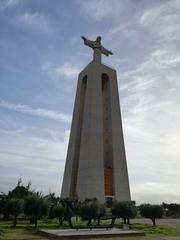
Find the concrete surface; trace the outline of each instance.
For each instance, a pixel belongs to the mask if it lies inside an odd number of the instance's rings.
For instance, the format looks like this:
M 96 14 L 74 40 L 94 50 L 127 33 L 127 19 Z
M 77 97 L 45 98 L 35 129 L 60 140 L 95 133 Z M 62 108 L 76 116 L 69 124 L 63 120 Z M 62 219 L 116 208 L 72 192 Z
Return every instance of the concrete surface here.
M 53 229 L 55 230 L 40 229 L 39 232 L 40 234 L 51 237 L 55 237 L 56 239 L 60 238 L 59 239 L 67 237 L 68 238 L 84 238 L 94 236 L 108 237 L 117 236 L 143 236 L 145 235 L 144 232 L 131 230 L 124 230 L 116 228 L 112 228 L 114 229 L 105 230 L 107 229 L 91 229 L 93 230 L 85 229 L 81 229 L 77 230 L 75 229 Z

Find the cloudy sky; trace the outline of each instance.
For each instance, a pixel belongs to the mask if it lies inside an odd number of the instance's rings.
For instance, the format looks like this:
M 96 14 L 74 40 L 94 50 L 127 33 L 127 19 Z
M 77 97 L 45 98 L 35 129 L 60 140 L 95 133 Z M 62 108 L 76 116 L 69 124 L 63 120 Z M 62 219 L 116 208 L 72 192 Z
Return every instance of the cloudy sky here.
M 180 202 L 180 69 L 180 0 L 174 0 L 134 0 L 61 0 L 0 0 L 0 191 L 6 192 L 16 185 L 18 178 L 22 177 L 24 182 L 32 181 L 32 187 L 47 193 L 52 192 L 60 193 L 70 128 L 78 74 L 92 59 L 92 50 L 84 46 L 80 36 L 84 36 L 93 39 L 98 35 L 102 36 L 103 45 L 114 52 L 114 56 L 103 57 L 103 61 L 117 69 L 125 141 L 132 198 L 138 202 Z

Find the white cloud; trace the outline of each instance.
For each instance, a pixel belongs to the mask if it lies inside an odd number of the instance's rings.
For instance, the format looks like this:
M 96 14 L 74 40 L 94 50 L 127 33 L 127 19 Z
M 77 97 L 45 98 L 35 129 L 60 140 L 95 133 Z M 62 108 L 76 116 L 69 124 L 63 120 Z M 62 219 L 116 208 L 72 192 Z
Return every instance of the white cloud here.
M 155 204 L 159 203 L 160 205 L 164 200 L 164 202 L 168 202 L 170 203 L 174 202 L 178 203 L 180 202 L 179 189 L 179 184 L 160 183 L 154 182 L 146 182 L 148 183 L 136 184 L 132 184 L 131 187 L 132 193 L 134 198 L 132 199 L 136 200 L 137 204 L 145 203 L 149 203 L 150 202 Z
M 64 131 L 61 137 L 56 136 L 50 137 L 46 139 L 38 137 L 31 137 L 21 132 L 16 132 L 6 131 L 0 130 L 1 135 L 0 144 L 2 150 L 0 150 L 0 169 L 6 169 L 6 176 L 1 170 L 1 183 L 2 183 L 0 191 L 8 191 L 17 182 L 17 178 L 21 176 L 21 177 L 27 181 L 31 180 L 33 185 L 37 190 L 41 190 L 46 194 L 50 189 L 58 194 L 60 192 L 63 173 L 67 148 L 69 137 L 69 130 Z M 9 172 L 12 172 L 10 177 Z
M 32 31 L 46 33 L 51 34 L 53 31 L 53 27 L 50 20 L 48 16 L 47 17 L 44 13 L 38 12 L 27 12 L 23 13 L 16 15 L 15 19 L 15 23 L 19 26 Z
M 139 20 L 139 22 L 143 27 L 147 28 L 161 38 L 161 41 L 166 41 L 179 40 L 180 38 L 180 26 L 176 23 L 180 22 L 180 5 L 178 0 L 170 1 L 164 1 L 162 4 L 158 5 L 158 4 L 154 7 L 149 7 L 144 11 Z
M 64 64 L 63 65 L 58 67 L 55 70 L 54 68 L 55 73 L 59 76 L 73 77 L 77 77 L 78 73 L 79 75 L 80 69 L 76 67 L 75 66 L 68 63 L 66 63 Z
M 76 79 L 80 71 L 80 67 L 74 64 L 72 64 L 68 62 L 65 63 L 59 66 L 54 66 L 50 63 L 46 63 L 42 68 L 43 71 L 48 73 L 48 75 L 52 78 L 50 79 L 58 80 L 62 78 L 63 77 L 69 78 L 73 78 Z
M 95 20 L 99 20 L 98 21 L 103 19 L 106 17 L 111 17 L 118 13 L 119 14 L 122 10 L 124 5 L 123 5 L 121 1 L 117 0 L 110 0 L 112 1 L 106 0 L 90 0 L 92 1 L 87 0 L 81 1 L 83 0 L 79 1 L 78 2 L 82 9 L 82 13 L 84 13 L 84 15 L 89 17 Z
M 180 154 L 179 144 L 180 140 L 180 114 L 179 110 L 180 100 L 179 94 L 180 88 L 179 80 L 180 70 L 180 62 L 179 60 L 180 52 L 174 49 L 163 46 L 151 52 L 145 61 L 134 69 L 121 75 L 121 80 L 126 83 L 119 89 L 123 97 L 121 100 L 124 118 L 123 118 L 127 157 L 129 165 L 130 178 L 132 182 L 131 186 L 133 199 L 139 203 L 148 202 L 176 201 L 180 202 L 180 196 L 178 193 L 179 184 Z M 152 198 L 156 195 L 156 199 Z
M 125 86 L 121 86 L 123 92 L 124 88 L 124 87 L 129 90 L 127 91 L 136 92 L 141 90 L 156 89 L 161 89 L 159 88 L 162 83 L 172 85 L 171 87 L 175 86 L 177 86 L 172 84 L 177 84 L 178 86 L 178 74 L 180 74 L 179 68 L 180 64 L 180 52 L 175 49 L 167 48 L 168 47 L 164 48 L 160 48 L 156 49 L 152 52 L 151 52 L 146 60 L 136 68 L 132 70 L 130 70 L 122 74 L 121 75 L 122 80 L 126 82 Z
M 112 65 L 113 60 L 119 70 L 121 103 L 127 156 L 132 194 L 132 198 L 138 202 L 152 202 L 173 201 L 180 202 L 179 187 L 180 152 L 179 147 L 180 137 L 180 115 L 179 111 L 180 101 L 180 83 L 179 79 L 180 73 L 180 53 L 179 49 L 180 29 L 180 0 L 144 2 L 140 4 L 135 4 L 130 1 L 108 0 L 78 0 L 78 15 L 83 14 L 89 25 L 88 30 L 82 23 L 82 28 L 90 38 L 94 39 L 99 31 L 103 36 L 103 44 L 114 52 L 114 57 L 105 60 Z M 49 186 L 59 192 L 67 145 L 69 130 L 61 137 L 57 133 L 47 134 L 37 133 L 36 138 L 28 135 L 26 130 L 19 129 L 10 134 L 1 131 L 2 140 L 0 141 L 2 160 L 3 165 L 10 169 L 17 166 L 18 170 L 14 171 L 17 177 L 17 173 L 21 175 L 25 169 L 28 171 L 34 184 L 47 193 Z M 72 61 L 72 56 L 69 56 L 70 61 L 60 64 L 47 63 L 41 68 L 50 78 L 55 80 L 76 78 L 86 60 L 85 53 L 79 53 L 80 58 Z M 50 17 L 40 12 L 27 12 L 16 15 L 15 24 L 26 29 L 39 32 L 52 33 L 53 30 Z M 23 113 L 30 114 L 60 121 L 69 122 L 71 117 L 51 110 L 35 108 L 27 105 L 10 103 L 5 101 L 1 101 L 2 107 Z M 7 7 L 15 6 L 19 1 L 6 0 Z M 10 173 L 4 181 L 2 176 L 3 183 L 9 186 Z M 76 40 L 72 40 L 69 48 L 77 46 Z M 57 84 L 60 90 L 64 89 L 63 82 Z M 50 177 L 55 174 L 59 174 L 55 181 Z M 72 87 L 72 81 L 66 89 L 67 93 Z M 44 139 L 38 138 L 41 134 L 47 137 Z M 63 63 L 63 56 L 58 60 Z M 6 130 L 10 122 L 6 122 Z M 48 185 L 46 179 L 51 179 Z M 14 179 L 10 179 L 13 184 Z M 91 33 L 92 27 L 94 33 Z M 16 128 L 12 126 L 11 130 Z
M 45 139 L 38 137 L 33 137 L 25 136 L 18 134 L 11 135 L 11 134 L 1 132 L 4 137 L 3 143 L 1 140 L 1 146 L 5 149 L 0 151 L 1 159 L 1 166 L 6 167 L 13 167 L 19 168 L 18 172 L 22 174 L 22 169 L 31 170 L 36 174 L 39 170 L 44 171 L 52 172 L 56 170 L 58 165 L 59 171 L 62 174 L 64 166 L 65 160 L 68 141 L 68 137 L 64 136 L 63 138 L 59 138 L 54 140 L 50 138 Z M 22 166 L 23 162 L 25 164 Z M 67 134 L 68 132 L 64 134 Z
M 10 8 L 20 4 L 23 0 L 0 0 L 0 11 L 2 11 L 8 8 Z
M 21 175 L 5 174 L 1 174 L 0 179 L 1 184 L 0 191 L 6 193 L 11 190 L 15 187 L 19 179 L 21 176 L 23 184 L 26 185 L 31 181 L 31 189 L 34 190 L 41 192 L 43 194 L 47 194 L 51 192 L 52 193 L 56 193 L 57 196 L 60 196 L 60 190 L 61 182 L 57 176 L 54 178 L 49 178 L 48 174 L 44 176 L 40 176 L 38 175 L 34 176 L 27 175 L 29 176 Z
M 1 107 L 12 110 L 18 112 L 25 113 L 36 116 L 40 116 L 39 117 L 51 119 L 56 121 L 69 122 L 71 121 L 71 117 L 72 116 L 61 113 L 51 110 L 40 108 L 32 108 L 31 106 L 22 104 L 15 104 L 7 101 L 1 100 L 0 101 L 0 107 Z

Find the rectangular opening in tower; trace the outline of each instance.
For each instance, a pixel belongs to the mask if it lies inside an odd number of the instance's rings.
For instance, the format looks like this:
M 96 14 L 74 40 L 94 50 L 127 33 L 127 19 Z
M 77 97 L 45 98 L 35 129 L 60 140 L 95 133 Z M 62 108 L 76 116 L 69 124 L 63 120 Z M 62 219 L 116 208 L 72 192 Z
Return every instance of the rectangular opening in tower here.
M 77 113 L 78 120 L 77 129 L 76 142 L 75 140 L 76 145 L 75 146 L 75 150 L 73 162 L 73 171 L 71 183 L 71 196 L 76 196 L 76 190 L 78 174 L 79 159 L 80 151 L 81 139 L 82 131 L 82 127 L 84 112 L 85 97 L 86 93 L 87 83 L 87 76 L 84 76 L 81 80 L 80 87 L 79 106 Z
M 112 126 L 111 115 L 111 107 L 110 88 L 110 80 L 107 74 L 102 74 L 102 91 L 103 119 L 103 138 L 104 158 L 104 176 L 105 196 L 113 196 L 113 163 L 112 144 L 112 129 L 111 124 Z

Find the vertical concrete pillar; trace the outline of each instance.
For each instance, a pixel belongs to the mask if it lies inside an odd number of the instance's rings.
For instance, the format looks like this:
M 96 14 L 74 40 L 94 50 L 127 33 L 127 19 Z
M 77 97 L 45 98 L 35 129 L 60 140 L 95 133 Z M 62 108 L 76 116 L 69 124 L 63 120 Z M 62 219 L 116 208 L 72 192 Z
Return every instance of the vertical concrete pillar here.
M 121 118 L 119 99 L 117 81 L 116 71 L 108 66 L 101 64 L 100 53 L 96 50 L 94 59 L 79 75 L 77 91 L 75 103 L 68 150 L 64 175 L 61 197 L 78 196 L 80 200 L 84 200 L 86 198 L 92 198 L 96 197 L 100 202 L 105 202 L 106 197 L 107 197 L 111 197 L 120 201 L 130 201 L 130 193 L 128 175 L 125 151 Z M 107 193 L 112 195 L 111 196 L 107 196 Z

